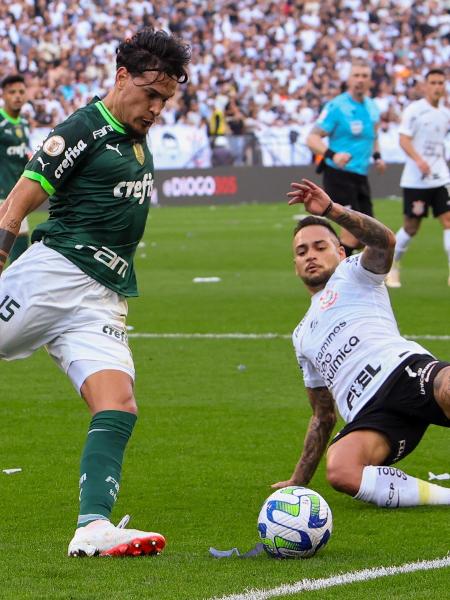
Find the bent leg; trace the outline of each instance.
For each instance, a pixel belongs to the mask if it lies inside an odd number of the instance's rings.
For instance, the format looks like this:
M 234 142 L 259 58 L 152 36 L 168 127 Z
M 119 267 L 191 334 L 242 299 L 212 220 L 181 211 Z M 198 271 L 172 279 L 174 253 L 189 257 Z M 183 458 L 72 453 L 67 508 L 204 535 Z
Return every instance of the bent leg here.
M 127 373 L 117 370 L 102 370 L 89 376 L 81 387 L 81 393 L 93 414 L 81 460 L 80 471 L 80 510 L 78 520 L 78 528 L 98 520 L 109 520 L 113 506 L 119 492 L 123 459 L 126 446 L 132 433 L 136 420 L 137 409 L 133 392 L 133 381 Z
M 406 216 L 405 214 L 403 226 L 397 231 L 396 236 L 396 244 L 394 254 L 394 261 L 399 262 L 403 255 L 407 250 L 412 239 L 417 233 L 419 229 L 421 224 L 421 219 L 419 218 Z
M 353 496 L 357 494 L 360 487 L 363 470 L 367 465 L 380 464 L 387 458 L 391 450 L 389 443 L 385 435 L 375 430 L 361 429 L 349 433 L 331 445 L 327 453 L 327 479 L 335 489 Z
M 93 415 L 104 410 L 112 410 L 123 411 L 135 414 L 137 413 L 137 407 L 134 396 L 133 387 L 133 381 L 130 375 L 124 371 L 111 369 L 105 369 L 94 373 L 85 380 L 80 389 L 81 394 Z
M 82 384 L 80 390 L 93 415 L 81 461 L 80 496 L 80 510 L 76 532 L 69 545 L 68 552 L 69 556 L 138 556 L 161 553 L 165 545 L 165 538 L 158 533 L 125 528 L 129 517 L 124 518 L 116 528 L 108 521 L 119 490 L 124 452 L 136 421 L 136 405 L 133 392 L 133 379 L 127 372 L 112 368 L 95 372 L 88 376 Z M 86 364 L 93 361 L 80 361 Z
M 357 499 L 375 504 L 380 507 L 391 508 L 416 506 L 421 505 L 450 505 L 450 489 L 426 482 L 406 474 L 400 469 L 382 464 L 390 455 L 390 445 L 385 436 L 377 431 L 369 430 L 358 430 L 349 433 L 330 446 L 327 456 L 327 477 L 333 487 L 338 490 L 353 496 Z

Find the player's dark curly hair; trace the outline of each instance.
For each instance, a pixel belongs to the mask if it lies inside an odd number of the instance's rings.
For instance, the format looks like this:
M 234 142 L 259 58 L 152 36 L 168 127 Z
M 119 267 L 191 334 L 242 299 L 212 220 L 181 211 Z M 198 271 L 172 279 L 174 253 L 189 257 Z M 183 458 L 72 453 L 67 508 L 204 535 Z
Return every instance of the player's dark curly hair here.
M 439 68 L 432 68 L 426 73 L 425 77 L 426 81 L 431 75 L 440 75 L 444 77 L 445 77 L 445 72 L 443 69 Z
M 117 68 L 124 67 L 133 75 L 138 75 L 148 71 L 155 71 L 168 76 L 180 83 L 185 83 L 189 80 L 186 68 L 191 58 L 191 50 L 188 44 L 162 30 L 157 31 L 150 27 L 145 27 L 131 37 L 120 43 L 116 51 L 116 62 Z
M 294 229 L 293 234 L 293 238 L 301 230 L 309 226 L 315 225 L 319 225 L 324 227 L 328 229 L 334 236 L 337 240 L 340 245 L 341 243 L 340 238 L 328 220 L 322 217 L 313 215 L 309 215 L 299 220 Z
M 25 83 L 25 80 L 23 76 L 19 74 L 14 74 L 16 75 L 10 75 L 4 78 L 1 83 L 1 88 L 3 89 L 9 85 L 11 85 L 17 83 Z

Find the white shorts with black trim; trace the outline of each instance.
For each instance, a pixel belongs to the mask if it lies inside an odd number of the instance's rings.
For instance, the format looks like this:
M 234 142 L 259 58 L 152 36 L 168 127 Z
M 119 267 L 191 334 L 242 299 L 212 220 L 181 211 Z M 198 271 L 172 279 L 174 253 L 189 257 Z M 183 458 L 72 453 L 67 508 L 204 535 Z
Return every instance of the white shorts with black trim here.
M 135 373 L 132 355 L 127 341 L 126 318 L 128 309 L 126 299 L 88 276 L 62 255 L 39 242 L 32 245 L 10 266 L 5 270 L 0 278 L 0 358 L 7 360 L 25 358 L 42 346 L 46 346 L 48 352 L 62 370 L 68 374 L 78 391 L 87 376 L 101 370 L 110 369 L 124 371 L 134 380 Z

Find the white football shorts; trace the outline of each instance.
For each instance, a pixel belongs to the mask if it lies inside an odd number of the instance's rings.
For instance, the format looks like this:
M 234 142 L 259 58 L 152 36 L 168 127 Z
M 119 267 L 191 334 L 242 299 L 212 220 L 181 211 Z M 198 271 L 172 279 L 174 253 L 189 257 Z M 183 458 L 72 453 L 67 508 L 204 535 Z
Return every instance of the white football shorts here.
M 70 378 L 78 391 L 88 375 L 104 369 L 124 370 L 134 380 L 134 365 L 127 339 L 126 320 L 128 308 L 125 298 L 91 278 L 62 255 L 39 242 L 32 245 L 10 266 L 0 276 L 0 359 L 11 360 L 27 357 L 40 347 L 45 346 L 49 354 Z

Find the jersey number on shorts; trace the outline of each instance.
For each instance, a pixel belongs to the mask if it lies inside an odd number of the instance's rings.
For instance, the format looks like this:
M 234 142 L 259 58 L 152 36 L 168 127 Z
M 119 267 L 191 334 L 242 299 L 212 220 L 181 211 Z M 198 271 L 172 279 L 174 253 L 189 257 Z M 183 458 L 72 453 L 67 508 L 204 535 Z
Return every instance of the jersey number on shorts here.
M 15 313 L 15 309 L 19 309 L 21 305 L 7 295 L 0 303 L 0 320 L 7 322 L 13 317 Z

